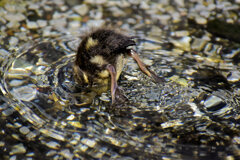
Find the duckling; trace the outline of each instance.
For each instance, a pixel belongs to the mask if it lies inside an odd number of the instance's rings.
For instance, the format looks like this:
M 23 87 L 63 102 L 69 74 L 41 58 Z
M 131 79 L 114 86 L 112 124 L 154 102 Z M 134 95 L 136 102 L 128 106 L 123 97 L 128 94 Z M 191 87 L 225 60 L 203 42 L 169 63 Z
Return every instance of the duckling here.
M 111 29 L 102 29 L 102 28 L 94 31 L 83 38 L 78 48 L 75 62 L 73 67 L 74 71 L 74 77 L 78 84 L 84 86 L 88 87 L 88 91 L 85 91 L 81 98 L 85 100 L 84 102 L 78 105 L 80 106 L 88 104 L 91 104 L 95 96 L 107 91 L 109 89 L 111 89 L 111 93 L 112 103 L 115 104 L 116 91 L 118 87 L 117 82 L 122 71 L 123 67 L 125 63 L 125 58 L 130 55 L 137 63 L 143 73 L 150 77 L 156 82 L 161 82 L 161 80 L 155 73 L 148 69 L 146 65 L 142 62 L 137 53 L 137 52 L 129 48 L 130 47 L 136 45 L 135 40 L 134 42 L 133 37 L 129 37 L 123 34 Z

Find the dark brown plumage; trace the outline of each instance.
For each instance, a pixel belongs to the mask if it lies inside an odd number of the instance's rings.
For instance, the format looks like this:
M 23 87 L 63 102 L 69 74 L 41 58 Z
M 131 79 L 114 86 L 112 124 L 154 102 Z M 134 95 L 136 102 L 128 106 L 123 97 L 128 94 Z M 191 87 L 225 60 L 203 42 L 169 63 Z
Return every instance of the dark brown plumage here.
M 104 29 L 100 29 L 84 37 L 78 48 L 76 63 L 81 69 L 88 72 L 90 76 L 95 77 L 98 72 L 104 69 L 105 69 L 106 65 L 99 66 L 90 62 L 90 59 L 97 55 L 101 55 L 107 61 L 111 64 L 114 65 L 116 62 L 116 57 L 121 54 L 127 54 L 129 51 L 128 46 L 132 46 L 136 44 L 135 43 L 131 38 L 115 32 L 116 31 Z M 92 38 L 95 42 L 96 40 L 98 44 L 92 46 L 90 45 L 87 50 L 87 43 L 89 42 L 89 38 Z M 92 82 L 93 78 L 89 77 L 91 82 Z
M 160 80 L 152 71 L 148 70 L 146 66 L 142 62 L 138 56 L 136 52 L 128 48 L 128 47 L 136 45 L 132 38 L 119 33 L 113 30 L 109 29 L 98 29 L 84 37 L 78 48 L 75 62 L 74 67 L 75 78 L 80 85 L 87 84 L 95 94 L 91 94 L 93 97 L 107 91 L 110 83 L 111 89 L 112 101 L 114 104 L 115 98 L 115 94 L 117 87 L 117 81 L 119 77 L 123 67 L 124 63 L 124 58 L 128 55 L 134 58 L 143 72 L 154 79 L 156 82 Z M 88 102 L 82 103 L 84 104 L 91 103 L 89 99 Z

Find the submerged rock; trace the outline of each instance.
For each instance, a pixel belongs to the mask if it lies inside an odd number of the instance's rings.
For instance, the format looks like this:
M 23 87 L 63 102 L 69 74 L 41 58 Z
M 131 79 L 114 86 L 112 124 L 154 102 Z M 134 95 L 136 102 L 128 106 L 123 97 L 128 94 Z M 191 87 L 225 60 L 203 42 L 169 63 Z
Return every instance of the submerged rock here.
M 18 154 L 22 154 L 26 153 L 27 150 L 26 149 L 22 143 L 18 144 L 13 146 L 11 151 L 10 154 L 11 155 Z
M 215 36 L 216 36 L 228 39 L 234 41 L 238 43 L 240 43 L 240 24 L 236 23 L 231 24 L 224 21 L 218 19 L 214 19 L 207 22 L 207 27 L 206 29 Z
M 33 100 L 35 97 L 37 93 L 37 92 L 36 88 L 34 88 L 31 86 L 24 86 L 16 88 L 15 87 L 12 91 L 12 94 L 17 98 L 20 100 L 29 101 Z

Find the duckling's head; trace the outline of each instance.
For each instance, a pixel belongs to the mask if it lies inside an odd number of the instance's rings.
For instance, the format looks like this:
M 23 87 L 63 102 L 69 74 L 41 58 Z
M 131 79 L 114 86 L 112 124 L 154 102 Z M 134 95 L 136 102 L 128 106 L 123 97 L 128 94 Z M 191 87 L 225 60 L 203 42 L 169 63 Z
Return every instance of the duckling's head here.
M 108 29 L 99 29 L 95 31 L 84 37 L 78 48 L 78 50 L 75 64 L 84 72 L 85 76 L 84 83 L 92 83 L 96 79 L 106 78 L 110 76 L 110 75 L 107 69 L 107 65 L 112 65 L 116 70 L 116 75 L 117 73 L 116 79 L 118 79 L 122 69 L 125 55 L 130 52 L 129 46 L 136 45 L 132 38 L 116 32 L 116 31 Z

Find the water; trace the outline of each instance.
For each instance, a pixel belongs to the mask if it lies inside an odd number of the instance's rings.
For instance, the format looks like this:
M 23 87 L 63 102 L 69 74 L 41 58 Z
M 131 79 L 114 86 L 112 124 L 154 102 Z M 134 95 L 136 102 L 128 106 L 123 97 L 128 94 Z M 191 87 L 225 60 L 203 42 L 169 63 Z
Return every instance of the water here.
M 167 8 L 165 16 L 155 13 L 154 6 L 150 9 L 138 9 L 138 14 L 123 18 L 127 12 L 135 13 L 131 10 L 123 9 L 125 13 L 117 12 L 113 15 L 113 21 L 117 21 L 121 27 L 140 37 L 136 39 L 138 44 L 136 48 L 144 62 L 161 77 L 166 80 L 160 84 L 156 84 L 149 78 L 142 74 L 133 60 L 129 58 L 118 83 L 128 100 L 112 106 L 109 91 L 95 98 L 91 105 L 83 106 L 77 106 L 81 101 L 73 75 L 72 65 L 75 59 L 76 48 L 82 39 L 77 36 L 82 34 L 88 24 L 86 19 L 81 21 L 83 26 L 74 30 L 69 26 L 61 26 L 62 23 L 54 21 L 60 25 L 49 32 L 48 27 L 30 31 L 28 36 L 34 36 L 39 37 L 40 33 L 49 34 L 49 37 L 40 37 L 26 43 L 18 37 L 19 43 L 14 46 L 7 43 L 3 43 L 0 50 L 1 62 L 1 84 L 0 119 L 1 127 L 0 138 L 1 158 L 7 159 L 11 158 L 24 159 L 30 158 L 35 159 L 167 159 L 237 159 L 239 155 L 239 117 L 239 67 L 238 63 L 239 51 L 239 46 L 238 42 L 225 36 L 213 33 L 201 23 L 203 20 L 196 16 L 193 23 L 189 17 L 178 17 L 175 13 L 185 14 L 185 10 L 177 11 L 173 7 L 182 8 L 180 2 Z M 68 8 L 60 16 L 53 10 L 55 20 L 71 11 L 71 5 L 67 4 Z M 97 15 L 102 13 L 106 16 L 109 12 L 103 12 L 98 7 L 93 14 Z M 139 14 L 144 15 L 144 23 L 136 23 Z M 60 3 L 55 8 L 64 10 L 64 5 Z M 169 6 L 168 2 L 161 2 L 160 12 L 164 5 Z M 185 6 L 190 15 L 195 12 Z M 123 21 L 114 18 L 118 16 L 122 17 Z M 155 21 L 155 18 L 159 20 L 152 24 L 148 20 Z M 207 8 L 211 11 L 211 1 Z M 101 4 L 108 9 L 112 7 Z M 173 18 L 170 24 L 168 17 Z M 79 15 L 72 15 L 75 19 Z M 91 9 L 93 4 L 88 4 Z M 190 2 L 189 6 L 195 3 Z

